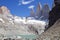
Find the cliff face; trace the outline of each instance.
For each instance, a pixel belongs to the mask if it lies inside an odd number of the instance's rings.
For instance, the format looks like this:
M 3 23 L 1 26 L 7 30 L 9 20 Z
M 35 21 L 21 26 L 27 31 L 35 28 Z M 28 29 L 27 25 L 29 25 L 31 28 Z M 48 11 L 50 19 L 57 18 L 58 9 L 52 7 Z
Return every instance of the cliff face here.
M 50 9 L 48 5 L 49 4 L 45 4 L 42 9 L 42 14 L 43 18 L 41 19 L 45 18 L 43 19 L 48 19 L 49 17 L 49 13 Z
M 60 0 L 54 0 L 55 5 L 60 5 Z
M 49 16 L 49 27 L 53 25 L 60 17 L 60 5 L 56 6 L 50 11 Z
M 39 3 L 38 3 L 35 16 L 38 20 L 42 15 L 41 11 L 42 9 L 42 5 Z
M 51 11 L 49 13 L 49 27 L 53 25 L 60 17 L 60 0 L 54 0 L 55 6 L 56 7 L 53 7 Z
M 56 20 L 56 23 L 50 28 L 45 32 L 40 35 L 39 40 L 60 40 L 60 18 L 57 22 Z

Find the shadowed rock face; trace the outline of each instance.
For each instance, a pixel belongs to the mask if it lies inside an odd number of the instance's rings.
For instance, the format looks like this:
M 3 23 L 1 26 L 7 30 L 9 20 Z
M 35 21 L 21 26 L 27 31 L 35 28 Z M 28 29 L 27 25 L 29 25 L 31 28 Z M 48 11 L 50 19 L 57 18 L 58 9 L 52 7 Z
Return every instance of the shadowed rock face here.
M 54 0 L 55 5 L 60 5 L 60 0 Z
M 57 3 L 55 3 L 55 7 L 50 11 L 49 16 L 49 27 L 53 25 L 60 17 L 60 5 L 57 1 Z M 56 1 L 58 0 L 54 0 L 54 2 Z M 59 0 L 59 2 L 60 2 L 60 1 Z
M 52 10 L 51 12 L 50 10 L 49 17 L 49 27 L 53 25 L 60 17 L 60 6 L 55 6 Z

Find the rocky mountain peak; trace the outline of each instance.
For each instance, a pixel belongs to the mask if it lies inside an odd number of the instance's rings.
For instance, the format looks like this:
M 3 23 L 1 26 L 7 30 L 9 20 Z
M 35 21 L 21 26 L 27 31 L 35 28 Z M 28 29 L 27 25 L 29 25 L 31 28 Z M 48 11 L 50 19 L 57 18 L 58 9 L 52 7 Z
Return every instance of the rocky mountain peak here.
M 40 11 L 41 7 L 41 5 L 42 4 L 38 3 L 37 8 L 37 12 Z
M 48 4 L 45 4 L 42 9 L 42 14 L 44 17 L 44 19 L 48 19 L 49 15 L 50 8 L 49 8 Z
M 40 4 L 39 2 L 37 7 L 40 11 Z
M 41 13 L 42 7 L 40 3 L 40 1 L 37 6 L 36 12 L 36 16 L 39 17 L 41 16 Z
M 9 14 L 10 12 L 10 10 L 5 6 L 1 6 L 0 9 L 0 13 L 3 14 Z
M 35 16 L 34 9 L 32 7 L 30 14 L 31 17 L 34 17 Z

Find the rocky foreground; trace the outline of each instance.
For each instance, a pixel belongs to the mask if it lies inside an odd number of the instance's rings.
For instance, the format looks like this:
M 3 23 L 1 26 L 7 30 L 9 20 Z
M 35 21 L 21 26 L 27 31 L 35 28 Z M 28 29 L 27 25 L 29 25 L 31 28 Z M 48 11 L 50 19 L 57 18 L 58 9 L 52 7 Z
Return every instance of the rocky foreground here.
M 56 20 L 56 23 L 46 31 L 40 35 L 40 36 L 38 40 L 60 40 L 60 18 L 57 22 Z

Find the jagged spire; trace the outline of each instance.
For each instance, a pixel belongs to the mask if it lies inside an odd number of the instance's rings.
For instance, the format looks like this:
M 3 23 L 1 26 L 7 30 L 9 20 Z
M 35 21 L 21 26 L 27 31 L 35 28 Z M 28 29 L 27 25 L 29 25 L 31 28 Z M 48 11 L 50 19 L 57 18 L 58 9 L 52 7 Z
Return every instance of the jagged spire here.
M 42 7 L 40 3 L 39 1 L 36 12 L 36 16 L 39 16 L 37 17 L 41 16 L 41 11 Z
M 43 6 L 42 13 L 42 17 L 43 15 L 45 19 L 48 19 L 49 15 L 50 8 L 49 8 L 48 4 L 46 4 Z
M 33 17 L 35 16 L 34 11 L 34 10 L 35 9 L 31 8 L 30 16 Z

